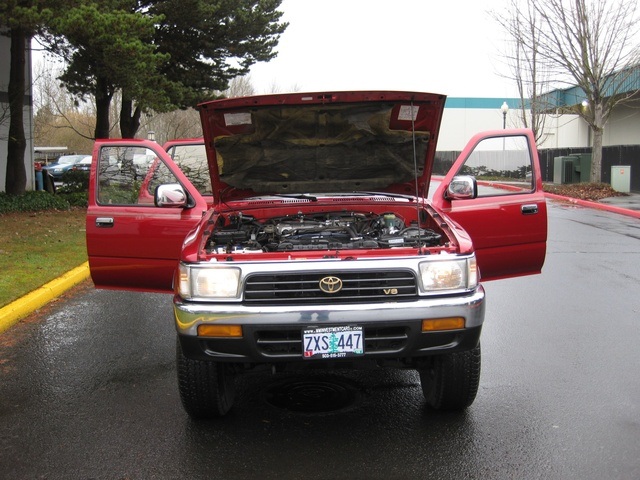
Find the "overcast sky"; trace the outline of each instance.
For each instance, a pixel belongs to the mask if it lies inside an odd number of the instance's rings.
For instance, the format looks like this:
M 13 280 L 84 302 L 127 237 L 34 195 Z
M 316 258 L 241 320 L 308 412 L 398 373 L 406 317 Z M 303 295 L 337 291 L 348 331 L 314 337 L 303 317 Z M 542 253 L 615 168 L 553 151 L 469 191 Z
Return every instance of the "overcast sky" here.
M 284 0 L 279 9 L 284 13 L 282 20 L 290 23 L 277 46 L 278 56 L 269 62 L 253 65 L 250 80 L 258 94 L 274 92 L 274 86 L 281 92 L 291 91 L 355 90 L 366 89 L 423 91 L 444 94 L 450 97 L 517 97 L 516 85 L 502 76 L 508 71 L 502 58 L 505 34 L 488 14 L 487 10 L 504 11 L 509 0 Z

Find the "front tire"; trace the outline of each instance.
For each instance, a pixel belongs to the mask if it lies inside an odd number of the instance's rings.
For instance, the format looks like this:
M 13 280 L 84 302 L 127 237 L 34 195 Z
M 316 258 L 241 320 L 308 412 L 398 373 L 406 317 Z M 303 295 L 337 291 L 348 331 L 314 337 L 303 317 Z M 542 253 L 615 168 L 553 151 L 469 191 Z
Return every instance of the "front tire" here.
M 235 377 L 230 364 L 211 361 L 190 359 L 184 355 L 178 338 L 176 349 L 177 371 L 179 392 L 184 409 L 191 417 L 200 419 L 205 418 L 213 418 L 225 415 L 232 407 L 235 395 Z
M 418 370 L 420 375 L 422 390 L 428 406 L 436 410 L 453 411 L 465 409 L 472 404 L 475 399 L 479 384 L 481 365 L 481 354 L 480 343 L 473 350 L 446 354 L 433 357 L 429 366 L 422 367 Z

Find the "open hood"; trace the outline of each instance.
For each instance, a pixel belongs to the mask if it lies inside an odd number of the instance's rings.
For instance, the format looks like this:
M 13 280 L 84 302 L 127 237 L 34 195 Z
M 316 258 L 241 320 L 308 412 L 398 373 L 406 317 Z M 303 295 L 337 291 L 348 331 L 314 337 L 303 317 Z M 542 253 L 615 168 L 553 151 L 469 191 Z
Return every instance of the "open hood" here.
M 281 94 L 218 100 L 199 104 L 214 193 L 218 200 L 233 200 L 249 196 L 273 194 L 346 193 L 361 191 L 389 192 L 415 195 L 417 179 L 418 195 L 426 197 L 445 100 L 445 95 L 408 92 L 367 92 L 302 93 Z

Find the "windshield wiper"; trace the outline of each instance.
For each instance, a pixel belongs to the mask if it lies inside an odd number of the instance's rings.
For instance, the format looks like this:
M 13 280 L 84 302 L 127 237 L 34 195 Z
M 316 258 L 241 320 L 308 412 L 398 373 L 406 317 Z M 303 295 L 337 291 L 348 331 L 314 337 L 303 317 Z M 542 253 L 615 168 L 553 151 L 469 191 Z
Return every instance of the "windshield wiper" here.
M 353 195 L 361 195 L 365 196 L 369 195 L 380 196 L 385 196 L 393 198 L 397 198 L 412 199 L 417 197 L 414 195 L 410 195 L 395 193 L 383 192 L 379 192 L 359 191 L 357 192 L 353 192 Z
M 286 194 L 274 193 L 270 193 L 265 195 L 266 196 L 271 196 L 287 198 L 295 199 L 308 200 L 312 202 L 316 202 L 317 201 L 317 197 L 311 195 L 303 194 Z

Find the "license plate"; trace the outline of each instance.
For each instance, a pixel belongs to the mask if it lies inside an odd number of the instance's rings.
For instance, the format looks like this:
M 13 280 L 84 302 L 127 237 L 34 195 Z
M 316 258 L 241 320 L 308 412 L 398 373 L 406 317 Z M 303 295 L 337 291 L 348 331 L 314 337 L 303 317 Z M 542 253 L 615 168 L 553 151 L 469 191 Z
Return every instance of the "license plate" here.
M 306 359 L 333 359 L 357 356 L 364 354 L 364 334 L 362 326 L 339 326 L 337 327 L 320 327 L 303 330 L 302 343 L 303 357 Z

